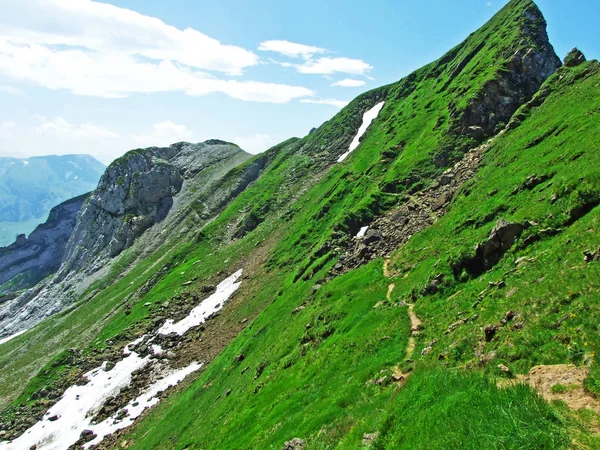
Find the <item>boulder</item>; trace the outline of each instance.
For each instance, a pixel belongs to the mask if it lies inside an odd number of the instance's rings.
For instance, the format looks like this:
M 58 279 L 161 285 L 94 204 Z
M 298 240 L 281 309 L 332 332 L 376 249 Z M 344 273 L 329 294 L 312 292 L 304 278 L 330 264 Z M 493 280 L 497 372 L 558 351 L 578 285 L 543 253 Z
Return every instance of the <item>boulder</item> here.
M 578 48 L 573 48 L 564 59 L 564 65 L 567 67 L 574 67 L 586 62 L 586 58 L 582 52 Z
M 495 336 L 499 328 L 495 325 L 487 325 L 484 330 L 485 338 L 486 342 L 490 342 Z
M 476 255 L 483 259 L 486 266 L 490 266 L 496 263 L 514 243 L 523 232 L 525 228 L 521 225 L 516 223 L 506 221 L 505 219 L 500 219 L 495 226 L 485 242 L 480 244 L 476 248 Z
M 80 437 L 80 441 L 82 441 L 85 443 L 90 441 L 94 439 L 96 436 L 92 430 L 87 429 L 83 431 L 82 430 Z
M 291 440 L 284 443 L 284 445 L 283 450 L 301 450 L 306 448 L 306 441 L 303 439 L 297 438 L 295 438 Z
M 381 240 L 382 238 L 381 234 L 376 230 L 373 230 L 369 229 L 366 234 L 364 238 L 363 242 L 368 245 L 372 244 Z

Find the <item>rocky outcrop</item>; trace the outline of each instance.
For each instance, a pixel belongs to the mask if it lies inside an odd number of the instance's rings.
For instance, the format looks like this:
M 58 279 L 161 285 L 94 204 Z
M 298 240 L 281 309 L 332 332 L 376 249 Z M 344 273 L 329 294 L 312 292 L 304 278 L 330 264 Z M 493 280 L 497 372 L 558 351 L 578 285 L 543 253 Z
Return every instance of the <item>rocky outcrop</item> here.
M 58 270 L 63 259 L 67 243 L 75 227 L 77 215 L 89 194 L 85 194 L 60 204 L 52 209 L 46 222 L 40 225 L 27 237 L 23 235 L 18 236 L 15 243 L 7 247 L 0 248 L 0 294 L 4 295 L 33 286 L 45 277 L 54 273 Z
M 532 3 L 531 7 L 523 11 L 522 20 L 523 39 L 520 47 L 511 55 L 506 55 L 508 61 L 504 70 L 497 71 L 495 78 L 485 83 L 482 89 L 470 102 L 466 109 L 453 117 L 458 123 L 454 126 L 458 132 L 468 135 L 480 142 L 497 133 L 500 123 L 506 123 L 520 106 L 531 99 L 547 78 L 551 75 L 561 66 L 561 62 L 549 41 L 547 33 L 547 24 L 540 10 Z
M 61 276 L 90 265 L 91 260 L 115 257 L 128 247 L 149 228 L 165 219 L 174 205 L 174 196 L 181 191 L 184 183 L 230 159 L 240 155 L 247 155 L 236 145 L 216 140 L 212 140 L 198 144 L 178 143 L 166 148 L 152 148 L 144 150 L 134 150 L 112 163 L 102 177 L 97 188 L 82 208 L 77 224 L 67 248 L 64 263 L 60 271 Z M 92 269 L 97 269 L 99 265 L 94 265 Z
M 102 276 L 122 250 L 135 245 L 139 253 L 150 252 L 170 239 L 193 239 L 201 227 L 258 177 L 265 165 L 264 158 L 259 156 L 250 161 L 251 156 L 236 145 L 218 140 L 212 140 L 197 144 L 180 143 L 164 148 L 153 148 L 132 151 L 110 165 L 102 177 L 97 188 L 83 203 L 70 239 L 66 245 L 62 264 L 54 277 L 48 278 L 17 297 L 0 302 L 0 339 L 31 327 L 45 318 L 57 313 L 75 302 L 93 281 Z
M 567 67 L 575 67 L 582 64 L 582 63 L 586 62 L 586 58 L 582 52 L 578 49 L 574 47 L 564 59 L 564 65 Z
M 415 234 L 423 230 L 437 221 L 444 214 L 459 188 L 474 176 L 479 166 L 482 156 L 491 143 L 491 141 L 465 154 L 463 159 L 447 170 L 428 188 L 417 193 L 404 203 L 368 224 L 368 229 L 363 235 L 349 240 L 342 237 L 342 241 L 332 243 L 330 247 L 337 247 L 342 254 L 339 258 L 338 263 L 331 271 L 332 276 L 337 276 L 362 265 L 378 257 L 386 257 L 397 248 L 405 243 Z M 360 229 L 354 228 L 351 233 L 356 233 Z
M 486 241 L 480 244 L 476 248 L 476 257 L 481 260 L 484 266 L 489 267 L 493 266 L 515 242 L 518 237 L 523 233 L 524 229 L 523 225 L 516 223 L 509 222 L 504 219 L 500 219 L 496 224 Z
M 457 278 L 465 271 L 471 275 L 476 276 L 480 275 L 494 266 L 499 262 L 504 255 L 515 243 L 529 225 L 529 224 L 524 225 L 507 221 L 504 219 L 499 219 L 486 240 L 480 244 L 476 245 L 474 255 L 468 255 L 457 261 L 452 264 L 452 271 Z
M 306 441 L 303 439 L 297 438 L 295 438 L 291 440 L 284 443 L 284 445 L 283 450 L 301 450 L 306 448 Z

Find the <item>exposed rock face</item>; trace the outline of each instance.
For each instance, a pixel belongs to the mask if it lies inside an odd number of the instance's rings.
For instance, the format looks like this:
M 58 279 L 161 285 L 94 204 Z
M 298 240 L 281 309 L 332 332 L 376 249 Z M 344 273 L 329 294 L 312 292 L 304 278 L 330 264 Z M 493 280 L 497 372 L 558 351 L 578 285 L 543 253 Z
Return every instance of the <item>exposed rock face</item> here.
M 221 141 L 213 140 L 198 144 L 179 143 L 166 148 L 153 148 L 141 151 L 132 151 L 110 165 L 101 179 L 97 188 L 82 208 L 73 236 L 68 245 L 64 263 L 60 270 L 61 277 L 86 265 L 93 259 L 114 257 L 130 246 L 146 230 L 166 217 L 173 206 L 173 197 L 180 192 L 185 181 L 235 155 L 243 152 L 237 146 Z
M 512 246 L 522 234 L 526 227 L 520 224 L 509 222 L 504 219 L 500 219 L 493 228 L 487 240 L 477 245 L 473 256 L 465 258 L 457 262 L 452 268 L 455 276 L 459 276 L 464 269 L 471 274 L 478 275 L 489 269 L 499 262 L 502 257 Z
M 477 246 L 476 251 L 476 255 L 484 262 L 486 266 L 491 266 L 513 245 L 515 241 L 524 232 L 524 227 L 520 224 L 508 222 L 504 219 L 500 219 L 490 234 L 487 241 Z
M 53 208 L 46 222 L 36 228 L 27 238 L 23 235 L 18 236 L 16 242 L 9 246 L 0 249 L 0 293 L 5 294 L 33 286 L 42 279 L 58 270 L 63 259 L 67 243 L 75 226 L 77 215 L 89 194 L 85 194 L 65 202 Z M 11 286 L 1 286 L 12 280 Z
M 540 10 L 534 4 L 523 12 L 523 37 L 522 46 L 511 55 L 506 55 L 508 60 L 505 71 L 499 71 L 496 78 L 487 82 L 477 96 L 473 98 L 465 111 L 458 118 L 458 129 L 463 133 L 479 141 L 496 134 L 499 123 L 507 123 L 516 110 L 524 103 L 530 100 L 539 89 L 545 80 L 560 67 L 561 63 L 548 39 L 546 22 Z
M 261 156 L 243 165 L 251 156 L 232 143 L 214 140 L 198 144 L 181 143 L 165 148 L 154 148 L 133 151 L 111 164 L 102 177 L 97 188 L 83 204 L 65 251 L 62 265 L 54 277 L 45 280 L 16 298 L 0 303 L 0 339 L 32 326 L 71 305 L 97 277 L 101 276 L 111 265 L 114 257 L 127 248 L 137 244 L 139 251 L 152 251 L 169 239 L 182 239 L 182 234 L 191 233 L 186 239 L 191 239 L 200 227 L 257 178 L 264 167 L 265 161 Z M 195 225 L 190 229 L 185 223 Z
M 476 173 L 483 154 L 488 148 L 489 142 L 469 152 L 451 168 L 445 171 L 430 188 L 424 190 L 415 195 L 412 199 L 373 221 L 364 237 L 348 241 L 336 242 L 344 251 L 339 259 L 339 263 L 332 269 L 331 273 L 336 276 L 362 265 L 375 258 L 388 256 L 392 251 L 408 241 L 411 236 L 421 231 L 432 224 L 443 215 L 458 189 Z M 356 224 L 357 228 L 363 224 Z
M 575 48 L 565 57 L 564 61 L 564 65 L 567 67 L 574 67 L 586 62 L 586 58 L 582 52 L 579 49 Z

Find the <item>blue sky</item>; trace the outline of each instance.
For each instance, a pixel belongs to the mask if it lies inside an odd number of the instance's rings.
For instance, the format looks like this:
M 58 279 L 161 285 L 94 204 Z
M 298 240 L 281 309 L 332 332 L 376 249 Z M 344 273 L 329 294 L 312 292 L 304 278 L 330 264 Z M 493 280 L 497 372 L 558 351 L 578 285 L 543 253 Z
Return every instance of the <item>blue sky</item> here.
M 395 81 L 438 57 L 476 30 L 508 1 L 502 0 L 357 1 L 219 0 L 117 0 L 97 2 L 86 0 L 0 0 L 0 156 L 27 156 L 43 154 L 89 153 L 107 163 L 130 148 L 169 144 L 179 140 L 198 141 L 215 138 L 232 141 L 251 152 L 258 152 L 292 136 L 302 136 L 335 114 L 342 105 L 365 90 Z M 594 0 L 538 0 L 538 4 L 547 18 L 551 40 L 560 58 L 576 45 L 590 58 L 599 57 L 600 4 Z

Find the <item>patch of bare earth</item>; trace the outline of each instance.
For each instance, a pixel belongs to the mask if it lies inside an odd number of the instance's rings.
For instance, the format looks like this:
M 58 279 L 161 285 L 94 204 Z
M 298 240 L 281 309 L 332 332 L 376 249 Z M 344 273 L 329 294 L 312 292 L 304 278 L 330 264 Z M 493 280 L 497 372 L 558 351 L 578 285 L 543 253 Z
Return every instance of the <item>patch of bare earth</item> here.
M 406 351 L 407 358 L 410 359 L 414 352 L 416 345 L 415 336 L 419 334 L 420 327 L 422 322 L 414 312 L 414 304 L 408 304 L 408 310 L 411 326 L 410 335 Z
M 548 401 L 559 400 L 564 402 L 570 409 L 575 410 L 588 409 L 600 414 L 600 402 L 584 388 L 584 381 L 589 375 L 589 369 L 585 367 L 579 368 L 572 364 L 561 364 L 559 365 L 541 365 L 533 367 L 527 375 L 517 375 L 515 380 L 502 380 L 499 384 L 500 387 L 505 387 L 519 382 L 527 384 L 540 393 L 542 397 Z
M 585 367 L 579 368 L 571 364 L 565 364 L 561 365 L 542 365 L 533 367 L 528 374 L 519 376 L 523 382 L 528 384 L 539 392 L 547 401 L 557 400 L 561 400 L 565 402 L 569 408 L 574 410 L 585 409 L 590 409 L 600 414 L 600 402 L 584 389 L 583 383 L 589 375 L 589 369 Z M 552 387 L 561 385 L 562 389 L 554 389 L 554 393 Z

